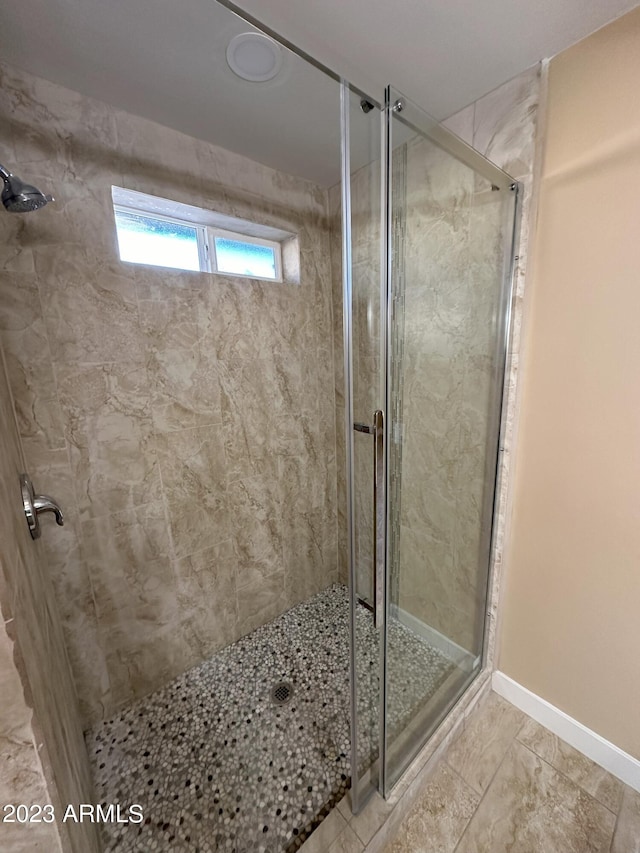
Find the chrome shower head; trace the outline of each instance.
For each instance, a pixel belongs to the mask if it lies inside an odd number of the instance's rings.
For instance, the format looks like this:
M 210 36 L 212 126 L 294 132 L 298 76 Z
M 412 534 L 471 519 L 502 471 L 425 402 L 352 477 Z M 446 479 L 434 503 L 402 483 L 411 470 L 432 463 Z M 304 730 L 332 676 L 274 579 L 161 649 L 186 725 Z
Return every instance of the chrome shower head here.
M 35 187 L 24 182 L 0 165 L 0 176 L 4 182 L 1 198 L 3 205 L 9 212 L 22 213 L 37 210 L 53 200 L 52 196 L 44 194 Z

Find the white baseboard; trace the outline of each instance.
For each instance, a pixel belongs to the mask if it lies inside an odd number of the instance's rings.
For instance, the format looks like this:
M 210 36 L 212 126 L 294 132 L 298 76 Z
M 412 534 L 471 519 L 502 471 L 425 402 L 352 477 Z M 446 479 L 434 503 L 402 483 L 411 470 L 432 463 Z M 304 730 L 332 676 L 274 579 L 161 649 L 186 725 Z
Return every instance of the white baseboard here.
M 432 627 L 406 611 L 395 604 L 391 604 L 391 614 L 395 619 L 416 634 L 421 637 L 451 660 L 459 667 L 467 672 L 471 672 L 478 661 L 471 653 Z
M 529 690 L 500 671 L 495 671 L 492 676 L 492 686 L 495 692 L 613 775 L 635 790 L 640 792 L 640 761 L 619 748 L 562 711 Z

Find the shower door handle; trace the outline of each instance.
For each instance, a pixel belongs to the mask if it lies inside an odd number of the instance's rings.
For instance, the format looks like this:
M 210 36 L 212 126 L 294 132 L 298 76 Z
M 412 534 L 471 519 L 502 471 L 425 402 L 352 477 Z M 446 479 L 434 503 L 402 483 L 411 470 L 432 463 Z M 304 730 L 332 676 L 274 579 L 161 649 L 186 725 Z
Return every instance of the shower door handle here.
M 373 426 L 372 430 L 374 441 L 373 453 L 374 475 L 373 559 L 374 627 L 378 628 L 384 625 L 386 609 L 385 594 L 385 572 L 386 550 L 385 524 L 386 518 L 385 483 L 384 448 L 384 415 L 382 410 L 375 410 L 373 417 Z

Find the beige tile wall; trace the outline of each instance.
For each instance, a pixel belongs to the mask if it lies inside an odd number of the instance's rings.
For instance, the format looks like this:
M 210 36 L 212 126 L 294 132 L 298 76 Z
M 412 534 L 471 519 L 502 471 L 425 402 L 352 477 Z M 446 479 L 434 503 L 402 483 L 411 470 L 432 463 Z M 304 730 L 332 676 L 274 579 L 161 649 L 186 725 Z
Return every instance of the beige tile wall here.
M 481 598 L 486 588 L 486 573 L 478 569 L 481 543 L 483 499 L 487 472 L 486 449 L 491 412 L 497 402 L 492 380 L 496 372 L 495 339 L 503 266 L 502 262 L 503 210 L 499 197 L 491 192 L 489 181 L 479 181 L 471 170 L 422 138 L 407 144 L 406 186 L 404 347 L 401 376 L 403 441 L 401 479 L 399 606 L 464 648 L 479 653 L 484 615 Z
M 374 410 L 380 406 L 379 339 L 380 311 L 380 162 L 374 161 L 351 174 L 351 202 L 353 325 L 353 362 L 354 420 L 371 425 Z M 337 185 L 329 190 L 332 231 L 332 259 L 335 371 L 337 467 L 338 486 L 339 556 L 341 576 L 346 584 L 347 574 L 347 553 L 345 423 L 342 268 L 341 257 L 341 186 Z M 354 492 L 356 517 L 354 527 L 358 593 L 372 600 L 373 487 L 372 440 L 369 435 L 356 433 L 354 437 Z
M 544 132 L 547 70 L 545 63 L 539 63 L 496 89 L 451 118 L 448 123 L 466 141 L 518 180 L 521 185 L 521 214 L 517 261 L 515 265 L 509 352 L 504 390 L 503 429 L 494 525 L 494 548 L 487 628 L 487 658 L 490 669 L 496 666 L 496 628 L 499 616 L 504 567 L 503 554 L 510 521 L 513 484 L 511 474 L 512 459 L 516 435 L 520 393 L 519 376 L 523 321 L 526 300 L 530 298 L 530 285 L 528 275 L 531 239 L 536 227 L 539 181 L 538 177 L 544 143 Z
M 503 226 L 500 209 L 488 184 L 429 144 L 414 139 L 407 148 L 406 303 L 404 370 L 405 428 L 402 466 L 402 489 L 400 606 L 475 655 L 480 651 L 484 626 L 486 575 L 477 569 L 481 539 L 484 490 L 492 475 L 486 464 L 486 444 L 495 361 L 491 351 L 497 310 L 496 275 L 500 275 Z M 530 193 L 534 156 L 540 68 L 536 67 L 503 85 L 449 120 L 451 129 L 523 184 L 526 204 Z M 523 279 L 516 280 L 511 351 L 517 355 L 519 344 L 519 317 Z M 520 258 L 525 256 L 529 206 L 524 211 Z M 516 377 L 510 375 L 507 389 L 509 393 Z
M 353 362 L 354 420 L 372 425 L 374 411 L 382 406 L 380 367 L 380 248 L 381 243 L 380 186 L 380 163 L 376 161 L 356 171 L 351 180 L 352 234 L 353 344 Z M 357 432 L 354 436 L 354 469 L 356 572 L 358 593 L 373 602 L 373 437 Z
M 330 229 L 333 332 L 332 336 L 334 356 L 334 380 L 336 455 L 337 519 L 337 554 L 339 577 L 342 583 L 348 583 L 348 547 L 347 524 L 345 425 L 345 397 L 343 312 L 341 210 L 341 185 L 336 185 L 328 190 L 328 204 L 330 220 Z
M 0 69 L 0 139 L 7 166 L 56 197 L 56 203 L 28 217 L 2 217 L 6 259 L 2 270 L 0 324 L 28 467 L 40 490 L 55 493 L 67 510 L 68 522 L 62 530 L 46 530 L 43 541 L 86 723 L 155 688 L 218 649 L 337 579 L 336 462 L 330 249 L 326 192 L 312 185 L 3 65 Z M 110 193 L 113 184 L 220 211 L 297 233 L 300 251 L 300 284 L 276 284 L 122 264 L 118 258 Z
M 43 805 L 51 801 L 31 725 L 31 711 L 24 699 L 22 683 L 13 658 L 14 649 L 3 624 L 0 628 L 0 688 L 3 697 L 0 706 L 0 800 L 4 811 L 7 804 Z M 15 853 L 30 853 L 34 850 L 57 852 L 61 849 L 57 825 L 45 823 L 33 824 L 0 823 L 0 848 Z
M 56 824 L 11 824 L 0 822 L 0 849 L 14 852 L 41 851 L 69 850 L 75 853 L 90 853 L 99 849 L 96 827 L 90 823 L 62 823 L 62 811 L 66 805 L 92 802 L 92 788 L 77 701 L 42 540 L 34 541 L 30 537 L 22 506 L 19 481 L 24 465 L 2 353 L 0 348 L 0 532 L 0 608 L 2 619 L 0 627 L 0 804 L 53 804 L 58 818 Z
M 404 424 L 401 495 L 400 568 L 393 593 L 402 608 L 465 648 L 478 651 L 484 625 L 485 577 L 477 573 L 481 509 L 487 476 L 484 463 L 492 364 L 490 352 L 495 306 L 495 271 L 500 264 L 498 207 L 470 171 L 434 147 L 416 139 L 406 144 L 405 323 L 403 363 Z M 540 67 L 536 66 L 463 110 L 445 123 L 456 133 L 524 184 L 524 201 L 515 292 L 506 403 L 507 424 L 502 459 L 503 474 L 497 521 L 497 562 L 500 569 L 512 437 L 532 179 L 540 88 Z M 354 413 L 356 420 L 368 420 L 375 405 L 379 367 L 376 361 L 378 312 L 379 210 L 373 201 L 379 191 L 379 166 L 377 162 L 354 173 L 352 181 L 354 328 Z M 370 587 L 372 526 L 372 469 L 369 438 L 356 435 L 355 483 L 357 523 L 356 560 L 362 590 Z M 339 507 L 342 565 L 346 565 L 346 533 L 344 485 L 339 482 Z M 338 458 L 344 457 L 342 404 L 338 406 Z M 336 365 L 342 365 L 341 325 L 334 330 Z M 342 324 L 341 291 L 334 289 L 334 317 Z M 338 212 L 339 188 L 330 191 L 332 211 Z M 497 571 L 492 616 L 495 624 L 499 579 Z M 343 376 L 337 373 L 337 388 Z

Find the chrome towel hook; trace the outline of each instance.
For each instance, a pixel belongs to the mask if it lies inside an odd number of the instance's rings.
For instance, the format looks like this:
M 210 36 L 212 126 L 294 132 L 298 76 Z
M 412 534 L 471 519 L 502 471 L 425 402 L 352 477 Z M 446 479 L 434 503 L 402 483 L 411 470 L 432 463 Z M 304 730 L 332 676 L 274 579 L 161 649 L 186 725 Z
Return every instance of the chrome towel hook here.
M 31 536 L 34 540 L 40 537 L 41 533 L 39 518 L 39 514 L 45 512 L 54 512 L 56 521 L 59 526 L 63 526 L 64 522 L 64 517 L 61 508 L 55 500 L 45 495 L 35 495 L 32 482 L 27 474 L 21 474 L 20 478 L 23 506 L 29 529 Z

